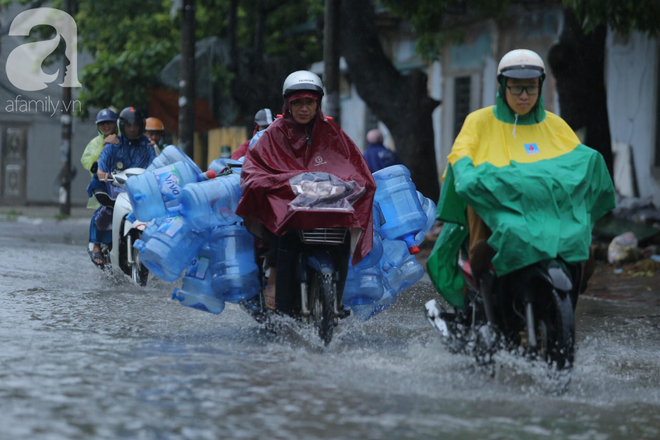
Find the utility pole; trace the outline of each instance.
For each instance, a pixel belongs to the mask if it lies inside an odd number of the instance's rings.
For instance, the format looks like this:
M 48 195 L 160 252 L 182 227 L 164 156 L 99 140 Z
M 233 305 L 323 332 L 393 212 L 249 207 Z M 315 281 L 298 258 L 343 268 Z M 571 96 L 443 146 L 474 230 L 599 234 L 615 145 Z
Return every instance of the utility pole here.
M 184 153 L 193 158 L 194 150 L 195 108 L 195 17 L 196 6 L 195 0 L 183 0 L 182 10 L 181 31 L 180 85 L 179 112 L 179 146 Z
M 324 84 L 326 88 L 324 114 L 333 118 L 336 123 L 340 124 L 339 89 L 340 77 L 339 64 L 340 58 L 339 51 L 340 35 L 339 37 L 340 15 L 340 0 L 325 0 L 324 41 Z
M 65 216 L 71 216 L 71 210 L 71 141 L 72 127 L 71 104 L 72 95 L 70 87 L 63 86 L 63 111 L 61 115 L 61 134 L 62 132 L 61 155 L 60 189 L 59 194 L 60 215 Z M 71 0 L 65 0 L 64 11 L 71 16 Z M 63 55 L 63 67 L 62 72 L 66 75 L 69 60 Z

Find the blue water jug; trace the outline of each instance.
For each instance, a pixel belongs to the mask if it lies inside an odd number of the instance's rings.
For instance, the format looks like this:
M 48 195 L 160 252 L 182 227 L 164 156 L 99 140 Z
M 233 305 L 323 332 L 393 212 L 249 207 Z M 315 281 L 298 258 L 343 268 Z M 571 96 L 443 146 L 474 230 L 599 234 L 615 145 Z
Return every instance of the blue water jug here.
M 384 276 L 386 291 L 390 291 L 396 296 L 419 281 L 424 276 L 424 270 L 414 257 L 408 253 L 404 242 L 398 241 L 384 240 L 384 254 L 381 262 L 381 266 Z
M 211 286 L 211 281 L 210 258 L 211 254 L 209 245 L 203 245 L 195 259 L 193 259 L 184 276 L 181 289 L 174 289 L 172 296 L 172 300 L 177 300 L 183 305 L 215 314 L 219 314 L 224 310 L 225 302 L 214 297 Z
M 348 306 L 372 304 L 380 300 L 383 296 L 384 291 L 383 284 L 383 274 L 380 267 L 376 266 L 361 270 L 355 270 L 349 262 L 347 277 L 342 298 L 343 304 Z
M 222 173 L 228 166 L 236 173 L 240 175 L 244 158 L 243 156 L 241 159 L 237 160 L 222 158 L 212 161 L 208 168 L 218 174 Z
M 365 256 L 363 260 L 354 267 L 358 270 L 363 270 L 378 265 L 383 255 L 383 250 L 382 237 L 380 231 L 381 222 L 382 216 L 380 208 L 377 202 L 374 201 L 372 210 L 373 214 L 373 242 L 371 251 Z
M 211 265 L 212 277 L 212 288 L 216 298 L 235 303 L 249 299 L 257 295 L 260 290 L 259 270 L 255 261 L 254 246 L 254 238 L 243 225 L 231 225 L 217 228 L 213 231 L 209 240 L 212 256 Z
M 350 308 L 357 318 L 363 321 L 366 321 L 377 315 L 396 303 L 396 296 L 391 292 L 385 291 L 382 298 L 377 302 L 369 304 L 353 305 Z
M 240 175 L 233 173 L 203 182 L 190 184 L 183 188 L 180 200 L 181 213 L 192 228 L 200 230 L 220 226 L 232 224 L 241 221 L 240 217 L 235 214 L 241 195 L 240 186 Z
M 424 274 L 424 270 L 417 261 L 414 256 L 409 254 L 406 249 L 406 244 L 400 241 L 383 240 L 383 257 L 381 261 L 381 268 L 384 274 L 385 290 L 391 290 L 396 296 L 423 278 Z
M 185 162 L 181 161 L 129 178 L 126 183 L 129 198 L 137 219 L 146 222 L 156 218 L 166 217 L 167 213 L 166 208 L 178 205 L 180 196 L 183 188 L 186 184 L 203 180 L 203 176 L 199 174 Z
M 431 199 L 424 197 L 418 190 L 417 194 L 421 205 L 424 212 L 426 216 L 426 224 L 423 230 L 418 233 L 415 238 L 415 242 L 419 245 L 424 241 L 426 235 L 431 229 L 435 221 L 436 210 L 437 208 L 435 203 Z
M 180 216 L 166 218 L 153 234 L 149 237 L 149 241 L 137 240 L 133 246 L 140 251 L 140 260 L 148 270 L 165 281 L 170 282 L 177 280 L 196 255 L 208 236 L 208 233 L 198 233 L 192 230 Z
M 193 160 L 174 145 L 169 145 L 163 149 L 161 153 L 153 160 L 146 170 L 151 171 L 180 161 L 188 163 L 196 173 L 202 173 L 202 171 L 199 167 Z
M 410 173 L 404 165 L 394 165 L 381 170 L 373 174 L 377 187 L 375 198 L 381 208 L 385 222 L 381 228 L 381 232 L 385 238 L 392 240 L 401 240 L 405 241 L 411 254 L 418 253 L 420 249 L 415 242 L 415 237 L 424 227 L 426 223 L 426 217 L 419 201 L 414 183 L 410 180 Z
M 155 233 L 162 223 L 162 219 L 155 219 L 153 220 L 147 224 L 141 235 L 141 239 L 143 242 L 147 242 L 151 237 Z

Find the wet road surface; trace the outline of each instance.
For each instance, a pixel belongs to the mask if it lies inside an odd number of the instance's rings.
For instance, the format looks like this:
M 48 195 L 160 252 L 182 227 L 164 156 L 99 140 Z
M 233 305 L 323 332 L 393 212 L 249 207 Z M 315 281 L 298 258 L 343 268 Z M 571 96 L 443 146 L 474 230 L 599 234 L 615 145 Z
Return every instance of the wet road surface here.
M 86 252 L 87 220 L 19 220 L 0 224 L 0 439 L 208 439 L 231 438 L 258 439 L 304 439 L 541 438 L 595 439 L 660 437 L 660 308 L 631 302 L 582 297 L 576 313 L 578 344 L 575 369 L 568 375 L 549 373 L 545 366 L 531 364 L 511 354 L 497 355 L 494 373 L 475 366 L 472 358 L 448 353 L 422 315 L 423 303 L 435 295 L 429 283 L 420 283 L 403 294 L 398 304 L 365 324 L 351 318 L 342 322 L 330 347 L 323 347 L 311 332 L 288 326 L 276 337 L 268 334 L 239 308 L 230 304 L 219 317 L 184 307 L 168 299 L 174 286 L 150 278 L 149 287 L 137 288 L 127 278 L 106 276 L 92 266 Z

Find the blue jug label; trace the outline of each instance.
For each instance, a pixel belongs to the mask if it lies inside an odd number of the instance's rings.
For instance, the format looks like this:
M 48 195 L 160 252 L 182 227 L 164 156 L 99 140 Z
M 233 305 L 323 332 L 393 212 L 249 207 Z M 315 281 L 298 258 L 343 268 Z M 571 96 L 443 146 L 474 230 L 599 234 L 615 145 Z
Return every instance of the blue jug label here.
M 175 166 L 171 166 L 165 171 L 155 175 L 158 182 L 164 203 L 174 200 L 179 196 L 182 190 L 181 177 L 180 173 Z
M 198 257 L 192 262 L 187 274 L 189 277 L 193 277 L 198 279 L 202 279 L 202 280 L 206 278 L 206 273 L 209 266 L 209 258 L 205 257 Z
M 166 219 L 162 225 L 158 228 L 158 232 L 162 233 L 166 235 L 172 239 L 179 231 L 182 227 L 184 223 L 183 219 L 179 216 L 174 217 L 170 217 Z

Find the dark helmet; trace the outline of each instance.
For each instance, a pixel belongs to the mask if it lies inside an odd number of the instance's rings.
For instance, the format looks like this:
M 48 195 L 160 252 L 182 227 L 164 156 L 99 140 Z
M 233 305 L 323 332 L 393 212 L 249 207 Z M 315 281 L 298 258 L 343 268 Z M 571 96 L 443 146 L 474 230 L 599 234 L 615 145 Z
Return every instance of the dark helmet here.
M 265 108 L 258 111 L 255 115 L 254 123 L 258 126 L 269 126 L 274 120 L 273 115 L 270 109 Z
M 145 129 L 145 124 L 144 117 L 141 112 L 137 110 L 133 107 L 127 107 L 121 111 L 118 121 L 119 129 L 122 134 L 126 134 L 125 128 L 125 124 L 136 124 L 139 128 L 139 132 L 138 137 L 144 133 Z
M 116 114 L 116 113 L 111 110 L 106 108 L 106 109 L 101 110 L 97 115 L 95 124 L 98 124 L 102 122 L 116 122 L 118 118 Z

